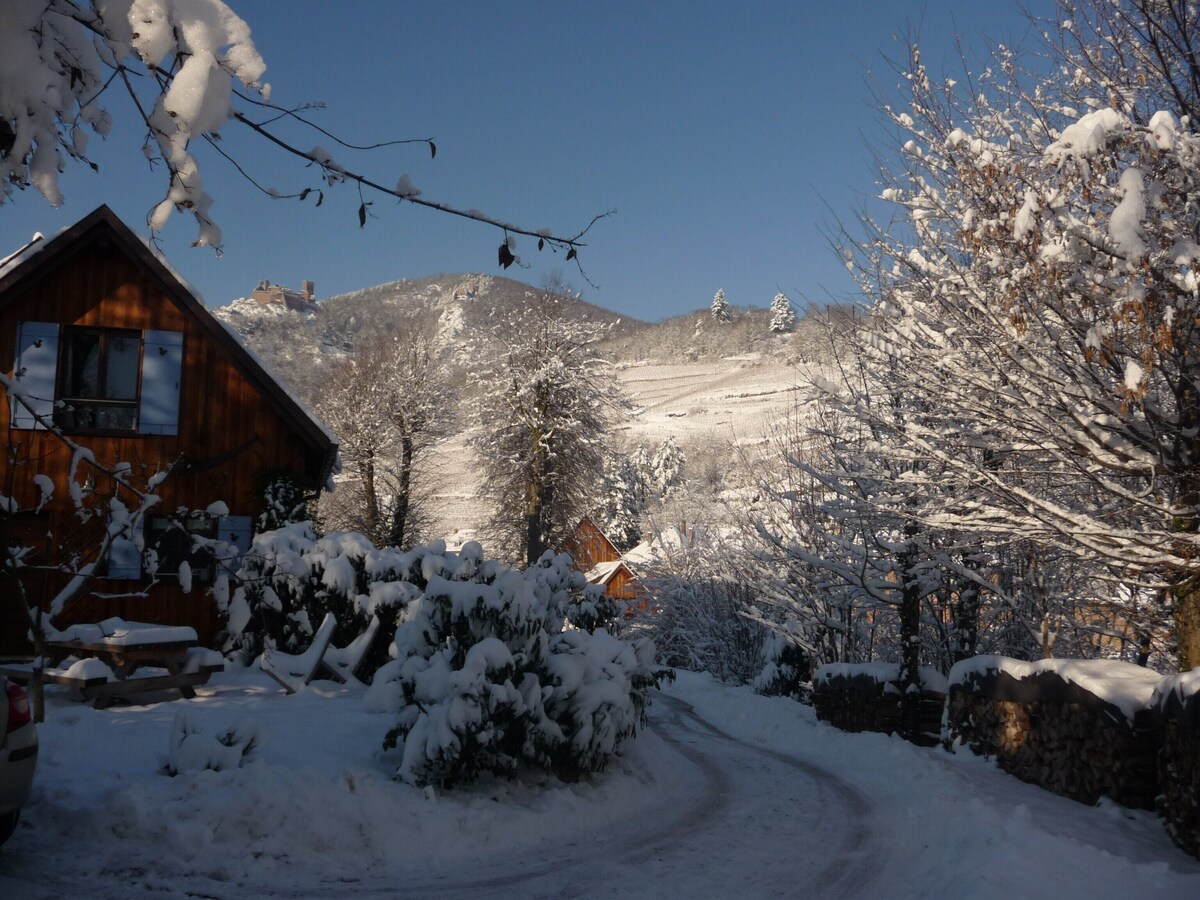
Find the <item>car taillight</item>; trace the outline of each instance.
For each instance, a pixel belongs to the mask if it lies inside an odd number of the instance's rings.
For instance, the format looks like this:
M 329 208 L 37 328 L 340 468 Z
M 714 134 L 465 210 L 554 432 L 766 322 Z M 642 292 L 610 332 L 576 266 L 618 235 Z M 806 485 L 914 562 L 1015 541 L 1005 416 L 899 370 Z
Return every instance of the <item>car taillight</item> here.
M 8 713 L 6 733 L 10 733 L 27 724 L 31 721 L 31 711 L 29 699 L 24 690 L 14 682 L 8 682 L 7 686 L 8 706 Z

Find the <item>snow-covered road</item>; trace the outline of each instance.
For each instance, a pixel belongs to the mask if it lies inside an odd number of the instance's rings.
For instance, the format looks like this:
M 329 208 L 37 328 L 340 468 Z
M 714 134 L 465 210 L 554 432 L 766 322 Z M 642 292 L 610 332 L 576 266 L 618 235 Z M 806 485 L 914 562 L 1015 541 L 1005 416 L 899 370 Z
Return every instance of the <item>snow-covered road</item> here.
M 629 745 L 604 775 L 567 785 L 535 777 L 516 783 L 489 781 L 454 792 L 424 791 L 392 780 L 395 762 L 379 745 L 391 719 L 364 711 L 361 686 L 319 685 L 289 698 L 253 669 L 226 672 L 197 700 L 95 711 L 56 693 L 49 707 L 34 795 L 16 834 L 0 853 L 0 900 L 123 900 L 134 897 L 291 898 L 501 897 L 672 898 L 864 897 L 1003 898 L 1200 897 L 1200 864 L 1173 848 L 1154 815 L 1104 804 L 1089 808 L 1023 784 L 978 757 L 920 748 L 881 735 L 844 734 L 814 720 L 812 709 L 684 672 L 652 701 L 650 729 Z M 250 716 L 267 739 L 259 758 L 242 769 L 165 776 L 162 763 L 178 714 L 185 711 L 205 730 Z
M 618 826 L 613 834 L 570 843 L 553 861 L 528 869 L 495 870 L 482 878 L 444 873 L 438 878 L 405 883 L 405 896 L 559 898 L 690 897 L 864 897 L 873 895 L 871 878 L 887 849 L 870 824 L 870 806 L 865 796 L 838 775 L 796 757 L 743 742 L 701 717 L 687 701 L 664 696 L 651 711 L 653 730 L 675 754 L 682 782 L 650 817 L 644 812 Z

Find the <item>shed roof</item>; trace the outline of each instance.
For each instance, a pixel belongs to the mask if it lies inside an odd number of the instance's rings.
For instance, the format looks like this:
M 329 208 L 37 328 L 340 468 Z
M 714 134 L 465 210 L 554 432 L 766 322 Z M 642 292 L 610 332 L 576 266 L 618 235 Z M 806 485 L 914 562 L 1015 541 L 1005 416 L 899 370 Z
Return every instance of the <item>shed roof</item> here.
M 57 266 L 65 264 L 79 251 L 107 239 L 111 245 L 143 270 L 181 311 L 195 320 L 219 348 L 225 352 L 239 372 L 264 396 L 305 443 L 320 454 L 322 463 L 318 486 L 324 484 L 333 471 L 337 459 L 338 440 L 310 410 L 233 334 L 207 309 L 197 293 L 165 259 L 136 234 L 105 204 L 52 238 L 27 245 L 0 265 L 0 312 L 19 287 L 27 286 Z

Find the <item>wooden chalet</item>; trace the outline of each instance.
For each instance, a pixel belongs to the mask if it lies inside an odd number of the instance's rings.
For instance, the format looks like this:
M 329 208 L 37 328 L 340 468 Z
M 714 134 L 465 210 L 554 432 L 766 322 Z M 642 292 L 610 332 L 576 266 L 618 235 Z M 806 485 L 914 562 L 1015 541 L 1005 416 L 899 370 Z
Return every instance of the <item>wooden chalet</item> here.
M 337 459 L 337 440 L 225 328 L 171 269 L 104 205 L 73 226 L 0 268 L 0 369 L 13 386 L 0 409 L 0 428 L 7 442 L 0 478 L 0 537 L 6 548 L 27 547 L 20 578 L 28 599 L 46 608 L 82 564 L 95 563 L 84 587 L 53 621 L 57 627 L 111 618 L 195 627 L 202 643 L 211 645 L 222 625 L 211 586 L 216 579 L 214 560 L 195 557 L 197 535 L 230 543 L 243 552 L 249 548 L 254 519 L 262 510 L 265 484 L 274 476 L 288 476 L 307 491 L 317 492 L 327 483 Z M 152 491 L 161 499 L 148 511 L 139 534 L 114 540 L 106 559 L 95 559 L 111 517 L 105 513 L 114 494 L 130 509 L 138 504 L 133 493 L 80 458 L 82 451 L 141 490 L 156 473 L 169 473 Z M 11 582 L 0 579 L 0 654 L 27 650 L 27 620 Z M 151 551 L 158 566 L 153 580 L 143 572 Z M 185 592 L 179 573 L 189 570 L 193 584 Z
M 622 554 L 608 536 L 590 518 L 586 517 L 579 522 L 566 548 L 574 557 L 576 568 L 583 572 L 590 583 L 603 585 L 607 596 L 626 601 L 637 601 L 642 599 L 644 590 L 636 574 L 623 558 Z

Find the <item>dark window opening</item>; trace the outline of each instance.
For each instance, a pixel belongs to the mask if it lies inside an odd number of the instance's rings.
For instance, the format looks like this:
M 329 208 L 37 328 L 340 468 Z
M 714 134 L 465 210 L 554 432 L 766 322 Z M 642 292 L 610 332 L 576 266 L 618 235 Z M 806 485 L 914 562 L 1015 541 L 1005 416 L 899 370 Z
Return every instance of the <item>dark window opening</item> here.
M 156 576 L 176 578 L 182 563 L 186 561 L 191 570 L 193 584 L 210 584 L 214 579 L 215 553 L 206 541 L 197 542 L 194 538 L 213 540 L 217 538 L 217 519 L 207 515 L 189 515 L 181 518 L 165 517 L 147 518 L 145 528 L 145 544 L 147 551 L 153 551 L 157 562 Z
M 137 427 L 139 385 L 142 342 L 140 332 L 109 329 L 66 328 L 56 420 L 66 431 L 135 431 Z

